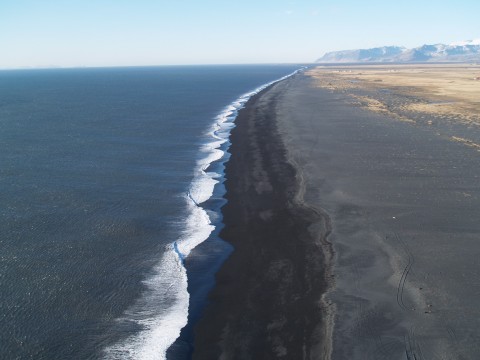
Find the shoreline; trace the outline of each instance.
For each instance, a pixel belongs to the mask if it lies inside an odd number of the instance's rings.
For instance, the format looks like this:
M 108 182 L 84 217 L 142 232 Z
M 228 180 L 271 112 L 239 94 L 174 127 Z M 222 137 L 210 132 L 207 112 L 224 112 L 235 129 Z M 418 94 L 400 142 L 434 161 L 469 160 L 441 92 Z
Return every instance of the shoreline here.
M 288 159 L 274 117 L 276 105 L 292 78 L 275 84 L 251 98 L 235 120 L 236 126 L 231 133 L 230 159 L 226 165 L 226 195 L 227 203 L 222 210 L 225 226 L 220 236 L 234 246 L 235 250 L 217 274 L 217 283 L 210 296 L 210 302 L 203 317 L 196 326 L 193 359 L 236 358 L 317 358 L 328 351 L 328 343 L 325 339 L 326 318 L 324 305 L 318 302 L 327 289 L 326 264 L 324 253 L 325 239 L 328 234 L 323 217 L 299 201 L 299 180 L 296 171 Z
M 478 261 L 480 225 L 480 158 L 476 147 L 459 139 L 480 139 L 480 128 L 458 116 L 439 117 L 438 113 L 408 114 L 413 121 L 405 121 L 392 106 L 407 101 L 420 102 L 430 93 L 409 93 L 406 88 L 372 87 L 367 83 L 356 83 L 354 88 L 321 87 L 311 74 L 299 74 L 271 87 L 254 97 L 240 113 L 231 136 L 231 158 L 227 166 L 227 204 L 224 208 L 225 227 L 220 236 L 236 248 L 218 274 L 206 313 L 196 328 L 194 359 L 327 359 L 340 360 L 434 358 L 441 354 L 450 359 L 473 358 L 479 353 L 478 285 L 472 280 L 480 277 Z M 381 111 L 351 99 L 363 96 L 390 106 L 389 111 Z
M 296 70 L 292 73 L 271 81 L 242 94 L 225 107 L 215 118 L 214 122 L 207 133 L 211 141 L 203 145 L 200 150 L 205 155 L 202 159 L 198 160 L 196 173 L 186 197 L 195 207 L 205 212 L 212 222 L 213 230 L 207 238 L 187 251 L 193 253 L 191 257 L 182 252 L 177 242 L 173 242 L 173 250 L 187 272 L 188 282 L 187 290 L 189 295 L 189 304 L 187 322 L 185 326 L 181 329 L 179 337 L 167 348 L 167 358 L 191 358 L 193 350 L 194 328 L 198 320 L 202 316 L 204 307 L 208 302 L 208 294 L 215 285 L 214 276 L 233 250 L 232 245 L 220 238 L 219 234 L 224 225 L 222 219 L 222 207 L 226 203 L 224 183 L 225 179 L 225 166 L 229 159 L 230 133 L 239 112 L 250 99 L 251 97 L 281 80 L 286 79 L 300 70 Z M 191 191 L 195 189 L 194 185 L 209 180 L 207 185 L 212 188 L 210 197 L 205 200 L 203 191 Z M 197 277 L 191 275 L 197 273 Z

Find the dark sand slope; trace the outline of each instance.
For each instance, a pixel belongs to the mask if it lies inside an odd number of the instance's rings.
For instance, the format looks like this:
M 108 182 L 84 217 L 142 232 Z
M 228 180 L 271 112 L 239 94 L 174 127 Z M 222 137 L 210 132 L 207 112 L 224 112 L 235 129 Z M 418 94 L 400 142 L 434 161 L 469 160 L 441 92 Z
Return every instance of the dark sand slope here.
M 322 249 L 328 227 L 327 220 L 314 210 L 302 205 L 299 199 L 300 184 L 293 167 L 286 161 L 284 145 L 278 135 L 275 117 L 278 102 L 285 92 L 289 81 L 285 81 L 252 98 L 236 120 L 237 126 L 232 132 L 231 157 L 226 168 L 228 204 L 223 209 L 225 228 L 220 235 L 235 246 L 235 250 L 217 276 L 217 285 L 211 296 L 211 304 L 205 317 L 196 328 L 194 359 L 320 359 L 326 351 L 324 318 L 321 298 L 326 289 L 325 261 Z
M 305 200 L 310 206 L 322 208 L 330 215 L 333 229 L 329 239 L 335 250 L 334 268 L 335 284 L 328 296 L 336 310 L 333 333 L 332 360 L 350 359 L 479 359 L 480 353 L 480 151 L 454 141 L 448 136 L 449 126 L 438 123 L 436 128 L 426 125 L 407 123 L 354 106 L 346 94 L 313 87 L 313 80 L 305 76 L 291 81 L 289 90 L 284 93 L 277 109 L 278 125 L 290 156 L 296 163 L 306 182 Z M 471 126 L 468 130 L 473 137 L 478 136 L 479 129 Z

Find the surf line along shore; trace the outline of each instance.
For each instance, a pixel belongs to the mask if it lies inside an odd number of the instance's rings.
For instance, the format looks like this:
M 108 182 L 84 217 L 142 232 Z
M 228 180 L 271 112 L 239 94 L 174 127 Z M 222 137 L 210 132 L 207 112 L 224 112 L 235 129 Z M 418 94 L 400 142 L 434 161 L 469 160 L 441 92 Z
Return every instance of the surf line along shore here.
M 303 204 L 303 182 L 294 166 L 289 160 L 275 120 L 278 102 L 297 74 L 266 89 L 253 97 L 239 113 L 231 134 L 230 158 L 226 166 L 226 193 L 227 203 L 223 209 L 225 227 L 220 236 L 236 248 L 217 275 L 215 288 L 210 296 L 210 303 L 203 318 L 196 327 L 193 359 L 228 359 L 321 358 L 329 351 L 327 307 L 321 298 L 328 287 L 330 248 L 326 240 L 330 229 L 328 216 Z

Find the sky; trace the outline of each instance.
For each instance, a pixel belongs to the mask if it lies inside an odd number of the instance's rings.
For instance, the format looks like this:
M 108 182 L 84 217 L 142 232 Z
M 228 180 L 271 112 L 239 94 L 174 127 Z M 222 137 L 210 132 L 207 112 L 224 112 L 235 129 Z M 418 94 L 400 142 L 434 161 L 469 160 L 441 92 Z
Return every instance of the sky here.
M 414 47 L 426 44 L 447 43 L 480 38 L 480 1 L 476 0 L 320 0 L 242 0 L 0 0 L 0 68 L 53 67 L 175 65 L 200 64 L 289 63 L 309 63 L 330 51 L 390 45 Z

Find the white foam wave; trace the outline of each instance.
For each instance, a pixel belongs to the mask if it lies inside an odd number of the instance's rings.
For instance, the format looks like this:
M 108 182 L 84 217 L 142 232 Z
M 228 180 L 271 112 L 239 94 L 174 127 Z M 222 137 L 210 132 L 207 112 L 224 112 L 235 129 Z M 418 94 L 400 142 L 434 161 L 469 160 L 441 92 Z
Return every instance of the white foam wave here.
M 147 360 L 164 359 L 168 348 L 178 337 L 181 329 L 186 325 L 187 319 L 184 314 L 188 312 L 189 295 L 184 290 L 187 285 L 187 277 L 185 268 L 171 245 L 164 254 L 154 270 L 156 274 L 144 281 L 149 289 L 135 306 L 127 312 L 121 321 L 133 321 L 145 328 L 140 333 L 110 347 L 105 350 L 105 359 L 143 359 Z M 152 306 L 154 304 L 164 304 L 168 302 L 171 306 L 167 308 Z M 170 276 L 175 273 L 175 277 Z
M 130 309 L 120 321 L 133 321 L 142 326 L 143 330 L 127 339 L 110 347 L 105 350 L 105 358 L 114 360 L 133 359 L 157 360 L 166 358 L 166 353 L 171 344 L 179 337 L 181 329 L 187 324 L 189 301 L 189 295 L 187 291 L 187 276 L 183 261 L 195 246 L 206 240 L 214 229 L 206 211 L 188 198 L 187 203 L 189 214 L 185 222 L 185 227 L 180 238 L 177 242 L 168 245 L 159 263 L 155 268 L 152 276 L 146 279 L 144 283 L 148 289 L 136 305 Z
M 223 175 L 208 170 L 211 164 L 224 158 L 225 152 L 219 148 L 228 140 L 231 129 L 235 126 L 234 121 L 239 111 L 251 97 L 273 84 L 296 74 L 299 70 L 288 75 L 263 85 L 241 96 L 221 111 L 206 134 L 212 139 L 200 148 L 200 152 L 204 155 L 197 163 L 190 188 L 185 197 L 188 214 L 183 232 L 180 238 L 168 246 L 158 265 L 154 268 L 154 274 L 143 282 L 148 289 L 137 303 L 119 321 L 133 321 L 142 326 L 143 330 L 127 339 L 108 348 L 104 351 L 106 359 L 143 359 L 141 360 L 165 359 L 167 350 L 179 336 L 182 328 L 187 324 L 189 301 L 187 276 L 183 261 L 195 247 L 207 239 L 215 228 L 211 223 L 208 213 L 200 205 L 212 197 L 215 185 Z
M 194 248 L 208 238 L 215 227 L 211 224 L 209 216 L 205 210 L 191 202 L 189 206 L 190 208 L 190 213 L 186 222 L 186 226 L 181 239 L 176 242 L 179 254 L 181 258 L 187 257 Z

